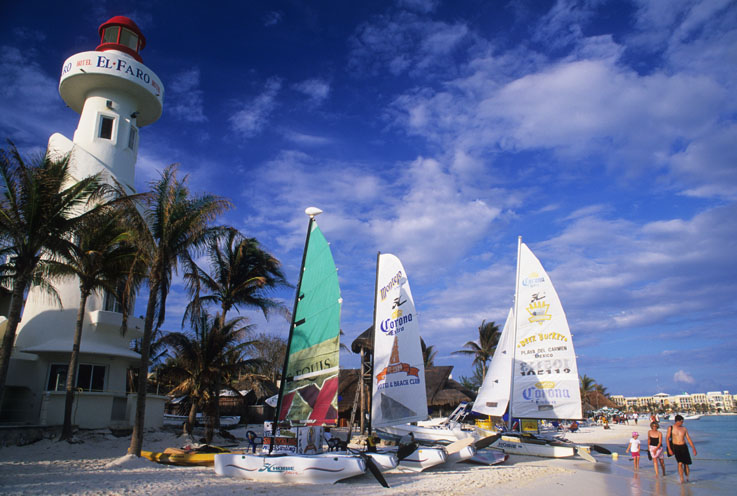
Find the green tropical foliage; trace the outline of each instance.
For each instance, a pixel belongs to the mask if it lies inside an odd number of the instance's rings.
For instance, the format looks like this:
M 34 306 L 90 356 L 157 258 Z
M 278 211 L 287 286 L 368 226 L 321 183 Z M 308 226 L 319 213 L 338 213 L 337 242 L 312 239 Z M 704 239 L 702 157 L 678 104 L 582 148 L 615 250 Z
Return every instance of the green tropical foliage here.
M 201 311 L 209 305 L 217 305 L 220 309 L 219 317 L 223 323 L 230 309 L 238 311 L 239 307 L 258 308 L 267 317 L 275 311 L 287 316 L 288 311 L 282 302 L 269 296 L 269 292 L 277 288 L 289 286 L 281 270 L 280 262 L 262 248 L 256 238 L 246 238 L 235 229 L 227 227 L 222 234 L 208 243 L 207 250 L 210 271 L 203 270 L 192 259 L 188 260 L 185 279 L 193 301 L 188 305 L 185 317 L 196 318 Z
M 423 358 L 423 363 L 425 368 L 429 367 L 434 366 L 434 361 L 438 352 L 436 348 L 432 345 L 427 346 L 422 337 L 420 337 L 421 343 L 421 347 Z
M 252 349 L 252 357 L 259 360 L 259 364 L 255 365 L 254 369 L 254 373 L 268 378 L 275 385 L 281 374 L 286 353 L 287 343 L 285 339 L 280 337 L 264 333 L 260 333 L 255 337 Z
M 473 371 L 473 375 L 469 377 L 465 376 L 460 376 L 459 381 L 465 388 L 474 391 L 478 391 L 482 384 L 485 376 L 485 371 L 481 363 L 475 363 Z
M 239 374 L 252 372 L 254 367 L 260 364 L 260 360 L 248 358 L 249 349 L 255 342 L 245 340 L 249 333 L 249 327 L 242 325 L 245 319 L 241 317 L 229 321 L 222 325 L 219 318 L 211 318 L 205 312 L 200 317 L 190 333 L 173 332 L 165 335 L 159 340 L 163 344 L 173 350 L 173 356 L 159 369 L 159 374 L 176 385 L 169 394 L 188 396 L 190 403 L 189 415 L 185 428 L 191 434 L 198 411 L 203 411 L 207 418 L 205 437 L 207 443 L 212 442 L 219 392 L 221 385 L 229 386 Z
M 60 439 L 69 440 L 72 435 L 71 417 L 74 394 L 74 384 L 81 342 L 84 319 L 88 297 L 95 291 L 105 292 L 118 300 L 125 316 L 127 316 L 131 298 L 141 280 L 143 266 L 136 257 L 138 249 L 135 243 L 136 233 L 130 229 L 130 223 L 125 209 L 119 206 L 100 209 L 93 215 L 86 218 L 74 231 L 74 243 L 68 244 L 64 249 L 59 251 L 55 259 L 41 262 L 40 267 L 50 281 L 70 279 L 79 281 L 80 301 L 78 308 L 72 352 L 68 368 L 66 383 L 66 394 L 63 426 Z
M 463 349 L 453 352 L 453 354 L 472 356 L 474 365 L 480 365 L 481 369 L 481 383 L 486 373 L 487 364 L 492 358 L 500 337 L 500 332 L 498 326 L 493 322 L 482 321 L 478 329 L 479 337 L 478 342 L 474 341 L 469 341 L 463 345 Z
M 209 224 L 231 204 L 221 197 L 207 194 L 196 196 L 191 193 L 187 185 L 187 178 L 178 179 L 176 165 L 171 165 L 163 171 L 160 179 L 152 184 L 151 196 L 147 199 L 143 217 L 147 229 L 142 240 L 148 264 L 146 273 L 149 293 L 144 322 L 144 331 L 141 340 L 141 372 L 138 377 L 137 402 L 134 427 L 128 452 L 139 456 L 142 448 L 145 411 L 147 376 L 151 346 L 155 333 L 164 321 L 166 302 L 174 272 L 180 263 L 192 258 L 190 251 L 204 249 L 218 231 Z
M 9 142 L 9 147 L 0 151 L 0 235 L 0 279 L 3 285 L 12 291 L 6 331 L 3 336 L 0 357 L 0 399 L 3 395 L 11 354 L 27 293 L 32 283 L 49 290 L 49 286 L 40 276 L 37 265 L 45 257 L 53 257 L 71 245 L 71 234 L 88 213 L 87 206 L 89 201 L 95 199 L 101 189 L 100 177 L 95 175 L 77 181 L 70 174 L 70 159 L 68 155 L 59 159 L 48 154 L 25 159 L 13 144 Z

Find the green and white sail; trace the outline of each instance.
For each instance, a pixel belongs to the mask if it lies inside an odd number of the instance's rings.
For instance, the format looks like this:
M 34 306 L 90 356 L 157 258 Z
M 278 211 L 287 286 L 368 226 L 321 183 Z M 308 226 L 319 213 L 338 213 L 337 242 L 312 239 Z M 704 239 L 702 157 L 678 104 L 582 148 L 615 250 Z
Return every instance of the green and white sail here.
M 338 412 L 337 398 L 339 363 L 341 299 L 337 271 L 329 245 L 313 217 L 320 211 L 307 209 L 310 219 L 300 278 L 296 295 L 286 359 L 284 378 L 278 404 L 280 421 L 289 421 L 293 424 L 320 425 L 329 426 L 337 424 Z

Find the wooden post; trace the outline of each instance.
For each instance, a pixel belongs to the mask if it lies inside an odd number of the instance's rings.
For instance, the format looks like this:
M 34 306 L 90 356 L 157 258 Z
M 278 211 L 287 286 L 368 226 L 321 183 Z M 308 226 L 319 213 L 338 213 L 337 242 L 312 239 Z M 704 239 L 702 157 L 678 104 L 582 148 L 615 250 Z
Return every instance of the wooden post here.
M 364 349 L 362 346 L 360 353 L 360 363 L 359 384 L 356 386 L 360 388 L 360 429 L 361 435 L 365 435 L 365 406 L 366 408 L 365 399 L 365 384 L 364 377 L 365 373 L 364 371 L 365 367 L 364 358 Z

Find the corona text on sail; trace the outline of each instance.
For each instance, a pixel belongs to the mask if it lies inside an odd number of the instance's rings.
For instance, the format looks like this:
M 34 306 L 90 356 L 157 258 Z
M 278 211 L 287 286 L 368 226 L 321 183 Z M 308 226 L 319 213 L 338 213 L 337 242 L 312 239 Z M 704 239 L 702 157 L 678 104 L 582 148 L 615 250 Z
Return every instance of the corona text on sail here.
M 382 322 L 380 327 L 381 331 L 389 335 L 394 335 L 400 332 L 404 329 L 402 326 L 408 322 L 412 322 L 412 314 L 408 313 L 407 315 L 400 315 L 394 319 L 387 319 Z

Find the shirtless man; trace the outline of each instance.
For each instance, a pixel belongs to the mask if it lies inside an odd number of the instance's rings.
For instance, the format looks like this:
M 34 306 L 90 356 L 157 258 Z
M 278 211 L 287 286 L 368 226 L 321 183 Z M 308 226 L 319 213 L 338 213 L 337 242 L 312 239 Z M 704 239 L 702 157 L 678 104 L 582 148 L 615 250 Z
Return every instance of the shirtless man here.
M 697 452 L 693 443 L 687 430 L 683 425 L 684 418 L 680 415 L 675 415 L 675 424 L 669 428 L 668 433 L 666 437 L 669 455 L 675 455 L 678 465 L 678 469 L 681 483 L 684 483 L 684 472 L 687 483 L 689 478 L 691 459 L 690 454 L 686 442 L 692 447 L 695 456 Z

